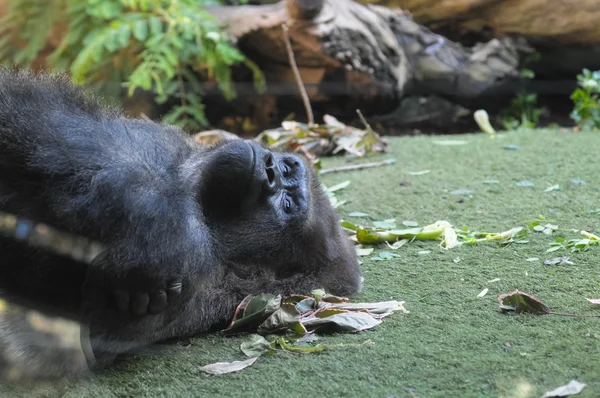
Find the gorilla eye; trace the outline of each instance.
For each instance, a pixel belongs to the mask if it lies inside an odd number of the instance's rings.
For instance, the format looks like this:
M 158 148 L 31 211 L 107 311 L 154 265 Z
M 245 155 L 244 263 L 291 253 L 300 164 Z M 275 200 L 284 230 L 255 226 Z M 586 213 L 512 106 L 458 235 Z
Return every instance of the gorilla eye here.
M 287 196 L 284 200 L 284 210 L 286 213 L 290 213 L 292 209 L 291 208 L 291 201 Z
M 291 173 L 291 168 L 286 164 L 284 164 L 283 169 L 283 173 L 284 177 L 289 177 L 289 176 Z

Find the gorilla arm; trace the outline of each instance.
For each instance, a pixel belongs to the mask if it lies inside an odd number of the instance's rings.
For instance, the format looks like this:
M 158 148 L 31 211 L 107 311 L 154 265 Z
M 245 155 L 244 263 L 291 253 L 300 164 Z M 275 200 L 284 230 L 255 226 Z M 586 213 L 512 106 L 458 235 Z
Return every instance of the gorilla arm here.
M 107 249 L 91 264 L 116 278 L 127 277 L 121 281 L 129 290 L 152 292 L 168 291 L 170 283 L 176 286 L 191 272 L 209 271 L 212 243 L 190 185 L 184 179 L 184 166 L 194 148 L 176 129 L 145 121 L 126 119 L 113 110 L 104 107 L 81 89 L 70 84 L 66 77 L 34 74 L 1 69 L 0 77 L 0 210 L 43 222 L 70 233 L 79 234 L 102 243 Z M 144 303 L 146 295 L 130 302 L 135 308 Z M 162 294 L 154 310 L 159 310 L 164 303 Z

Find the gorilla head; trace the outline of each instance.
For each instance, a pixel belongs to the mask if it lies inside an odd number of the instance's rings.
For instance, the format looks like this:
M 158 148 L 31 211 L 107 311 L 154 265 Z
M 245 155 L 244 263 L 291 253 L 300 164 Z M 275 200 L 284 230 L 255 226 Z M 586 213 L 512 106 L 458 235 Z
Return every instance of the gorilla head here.
M 267 281 L 267 275 L 276 279 L 288 278 L 300 273 L 305 278 L 314 277 L 316 284 L 335 294 L 350 295 L 358 291 L 360 284 L 360 272 L 355 251 L 351 242 L 339 226 L 339 220 L 312 167 L 304 158 L 292 154 L 272 152 L 254 142 L 240 140 L 227 142 L 209 152 L 199 155 L 200 160 L 192 160 L 193 165 L 203 164 L 201 173 L 194 176 L 198 194 L 209 227 L 219 239 L 216 243 L 227 262 L 229 270 L 242 278 L 250 276 Z M 289 286 L 298 290 L 302 286 Z

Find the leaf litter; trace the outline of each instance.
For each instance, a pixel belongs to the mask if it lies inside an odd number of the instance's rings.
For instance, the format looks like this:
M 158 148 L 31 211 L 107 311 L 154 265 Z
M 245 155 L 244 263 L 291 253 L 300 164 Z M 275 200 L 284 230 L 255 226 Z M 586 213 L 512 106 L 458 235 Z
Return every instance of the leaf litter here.
M 266 130 L 256 137 L 255 141 L 262 142 L 271 148 L 275 148 L 303 153 L 313 159 L 319 156 L 335 155 L 339 153 L 345 153 L 361 157 L 370 152 L 378 153 L 387 152 L 389 143 L 367 125 L 365 129 L 360 129 L 346 125 L 330 115 L 324 115 L 324 124 L 310 125 L 293 121 L 284 121 L 279 128 Z
M 502 312 L 526 313 L 534 315 L 551 315 L 575 317 L 591 317 L 595 318 L 600 317 L 600 315 L 592 314 L 576 314 L 555 312 L 550 310 L 549 307 L 540 300 L 532 295 L 522 292 L 518 290 L 498 296 L 499 306 Z
M 329 332 L 354 333 L 371 329 L 379 325 L 384 318 L 398 311 L 409 313 L 404 307 L 404 302 L 395 300 L 371 303 L 351 303 L 348 298 L 331 295 L 319 288 L 311 292 L 312 296 L 298 295 L 285 296 L 269 294 L 249 295 L 239 304 L 229 325 L 221 332 L 226 335 L 242 333 L 252 333 L 249 338 L 240 345 L 240 351 L 250 358 L 243 361 L 219 362 L 201 367 L 200 370 L 206 373 L 217 375 L 235 372 L 250 366 L 262 355 L 274 354 L 279 350 L 303 354 L 323 352 L 329 346 L 319 343 L 315 332 Z
M 382 221 L 374 221 L 372 227 L 368 227 L 342 220 L 342 226 L 351 233 L 351 239 L 361 245 L 374 245 L 386 242 L 389 247 L 395 250 L 413 241 L 439 241 L 442 248 L 450 249 L 464 245 L 475 244 L 487 242 L 497 242 L 502 244 L 519 243 L 527 243 L 523 238 L 527 237 L 528 230 L 522 227 L 518 227 L 499 233 L 495 233 L 479 231 L 472 231 L 465 227 L 461 229 L 454 228 L 449 222 L 443 220 L 421 227 L 398 228 L 394 219 L 390 219 Z M 403 222 L 404 226 L 415 225 L 411 222 Z
M 572 395 L 576 395 L 580 393 L 586 385 L 585 384 L 573 379 L 566 385 L 561 386 L 551 391 L 546 392 L 541 398 L 564 397 Z

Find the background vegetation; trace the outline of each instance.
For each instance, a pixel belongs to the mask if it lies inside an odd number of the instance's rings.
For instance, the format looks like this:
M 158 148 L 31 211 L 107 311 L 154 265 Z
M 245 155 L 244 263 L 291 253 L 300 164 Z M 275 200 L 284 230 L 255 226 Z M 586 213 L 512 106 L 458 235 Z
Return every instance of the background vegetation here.
M 232 40 L 213 17 L 204 10 L 205 6 L 219 4 L 215 0 L 22 0 L 8 2 L 8 11 L 0 23 L 0 59 L 4 64 L 31 67 L 42 53 L 48 50 L 48 36 L 55 38 L 56 46 L 46 58 L 52 70 L 69 71 L 75 83 L 93 85 L 113 97 L 118 98 L 122 87 L 127 88 L 129 96 L 138 88 L 154 93 L 157 104 L 168 103 L 172 105 L 163 120 L 193 129 L 199 129 L 207 125 L 202 102 L 202 80 L 213 80 L 228 99 L 235 95 L 231 80 L 231 66 L 242 64 L 252 69 L 257 87 L 264 85 L 261 73 L 252 62 L 233 46 Z

